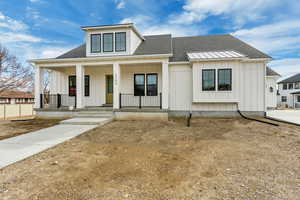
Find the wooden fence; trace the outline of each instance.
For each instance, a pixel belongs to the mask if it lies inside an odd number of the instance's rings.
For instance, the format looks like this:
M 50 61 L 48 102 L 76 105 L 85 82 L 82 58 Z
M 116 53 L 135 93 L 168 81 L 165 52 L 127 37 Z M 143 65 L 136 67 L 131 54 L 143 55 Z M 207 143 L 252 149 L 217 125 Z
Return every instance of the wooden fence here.
M 34 104 L 1 104 L 0 107 L 0 120 L 5 120 L 21 118 L 30 117 L 35 115 L 34 106 Z

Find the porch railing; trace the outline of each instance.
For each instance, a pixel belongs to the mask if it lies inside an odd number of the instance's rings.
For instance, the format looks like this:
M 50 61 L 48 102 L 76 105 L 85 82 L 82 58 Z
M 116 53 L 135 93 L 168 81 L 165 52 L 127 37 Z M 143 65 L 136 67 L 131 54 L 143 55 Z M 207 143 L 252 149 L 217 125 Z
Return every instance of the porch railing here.
M 161 93 L 156 96 L 136 96 L 133 94 L 120 94 L 119 100 L 120 102 L 120 108 L 130 108 L 130 107 L 134 108 L 138 108 L 140 109 L 144 107 L 150 107 L 148 108 L 156 107 L 162 109 L 162 93 Z
M 76 96 L 70 96 L 67 94 L 40 94 L 40 102 L 41 108 L 55 108 L 68 107 L 73 106 L 75 109 L 76 105 L 76 100 L 77 100 Z

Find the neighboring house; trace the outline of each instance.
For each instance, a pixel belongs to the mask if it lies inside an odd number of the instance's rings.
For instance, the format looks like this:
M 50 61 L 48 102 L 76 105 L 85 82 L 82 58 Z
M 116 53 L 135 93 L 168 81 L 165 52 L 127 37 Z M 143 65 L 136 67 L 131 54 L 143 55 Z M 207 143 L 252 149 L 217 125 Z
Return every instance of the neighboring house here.
M 132 23 L 126 24 L 99 26 L 89 26 L 80 28 L 85 32 L 85 39 L 86 43 L 56 58 L 31 60 L 35 65 L 36 70 L 35 79 L 35 94 L 37 111 L 42 113 L 45 107 L 42 93 L 43 87 L 43 74 L 45 69 L 50 70 L 50 102 L 47 106 L 54 109 L 58 108 L 62 109 L 75 106 L 77 110 L 92 107 L 111 106 L 116 113 L 133 108 L 140 108 L 142 112 L 146 108 L 155 108 L 170 114 L 184 114 L 192 110 L 195 114 L 210 112 L 220 115 L 236 113 L 237 109 L 252 114 L 264 114 L 267 108 L 266 99 L 266 65 L 272 58 L 231 35 L 220 35 L 185 37 L 174 37 L 170 35 L 153 35 L 145 36 L 140 34 Z
M 4 92 L 0 92 L 0 104 L 33 104 L 34 102 L 34 95 L 32 93 L 19 91 L 2 91 Z
M 285 106 L 295 108 L 300 108 L 300 73 L 297 74 L 279 82 L 278 85 L 279 91 L 278 102 L 279 106 Z
M 266 80 L 266 103 L 267 109 L 275 109 L 277 106 L 277 83 L 278 79 L 282 76 L 276 72 L 269 67 L 267 67 L 266 75 L 267 73 Z

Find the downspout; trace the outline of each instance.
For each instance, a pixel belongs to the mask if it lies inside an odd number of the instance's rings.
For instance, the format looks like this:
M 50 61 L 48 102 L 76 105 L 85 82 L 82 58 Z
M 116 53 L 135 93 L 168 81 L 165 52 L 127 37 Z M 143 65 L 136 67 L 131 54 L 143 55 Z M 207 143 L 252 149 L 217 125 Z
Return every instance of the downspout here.
M 263 123 L 275 126 L 279 126 L 279 125 L 274 123 L 265 121 L 252 118 L 250 118 L 242 114 L 243 113 L 239 110 L 238 103 L 236 103 L 237 109 L 238 114 L 243 118 L 249 120 Z

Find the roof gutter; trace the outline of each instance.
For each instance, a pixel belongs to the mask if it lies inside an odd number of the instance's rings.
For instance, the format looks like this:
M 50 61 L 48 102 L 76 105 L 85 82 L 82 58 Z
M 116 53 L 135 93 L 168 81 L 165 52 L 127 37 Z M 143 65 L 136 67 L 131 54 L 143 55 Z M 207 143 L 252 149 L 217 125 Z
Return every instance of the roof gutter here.
M 127 56 L 129 55 L 121 56 L 110 56 L 94 57 L 76 58 L 68 58 L 58 59 L 54 58 L 46 59 L 34 59 L 28 60 L 28 62 L 36 64 L 55 63 L 61 63 L 76 62 L 95 61 L 106 61 L 125 60 L 141 59 L 146 58 L 166 58 L 171 57 L 174 55 L 172 54 L 153 54 L 149 55 L 137 55 L 131 56 L 133 55 Z

